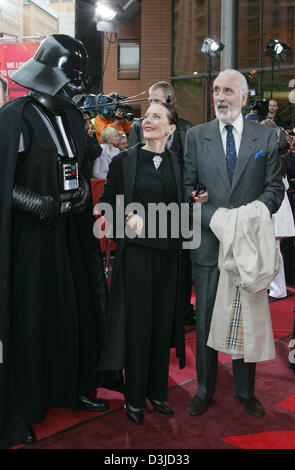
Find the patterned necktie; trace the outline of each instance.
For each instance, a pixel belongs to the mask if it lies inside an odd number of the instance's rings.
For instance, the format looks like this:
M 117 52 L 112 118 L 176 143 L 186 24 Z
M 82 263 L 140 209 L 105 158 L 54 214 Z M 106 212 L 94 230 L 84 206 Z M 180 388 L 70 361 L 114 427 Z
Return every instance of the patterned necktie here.
M 232 183 L 234 173 L 237 160 L 237 156 L 236 151 L 235 142 L 232 130 L 234 126 L 230 125 L 226 125 L 225 128 L 227 129 L 226 150 L 226 158 L 229 176 L 230 178 L 230 182 Z

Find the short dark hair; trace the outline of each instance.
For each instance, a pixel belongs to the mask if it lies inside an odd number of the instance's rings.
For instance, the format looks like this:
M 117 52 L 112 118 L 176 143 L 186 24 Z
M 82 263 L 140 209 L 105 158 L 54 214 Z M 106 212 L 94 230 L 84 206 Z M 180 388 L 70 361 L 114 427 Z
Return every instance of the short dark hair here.
M 177 125 L 178 117 L 177 113 L 173 105 L 172 105 L 168 103 L 163 103 L 161 102 L 156 104 L 163 106 L 167 111 L 167 115 L 169 123 L 169 124 L 173 124 Z

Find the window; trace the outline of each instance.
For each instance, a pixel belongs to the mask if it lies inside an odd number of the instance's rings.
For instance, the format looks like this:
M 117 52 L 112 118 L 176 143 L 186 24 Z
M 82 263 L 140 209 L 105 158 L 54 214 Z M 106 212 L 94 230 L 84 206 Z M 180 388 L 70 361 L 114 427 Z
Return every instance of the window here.
M 248 12 L 249 16 L 252 16 L 254 14 L 258 14 L 259 12 L 259 0 L 248 0 Z
M 118 79 L 140 79 L 140 44 L 139 40 L 118 40 Z
M 288 25 L 292 25 L 294 21 L 294 6 L 291 6 L 287 8 L 287 23 Z
M 257 17 L 255 18 L 251 18 L 253 19 L 248 20 L 248 31 L 259 31 L 259 18 Z
M 272 11 L 271 24 L 272 28 L 278 28 L 279 24 L 279 17 L 280 13 L 279 10 L 274 10 Z

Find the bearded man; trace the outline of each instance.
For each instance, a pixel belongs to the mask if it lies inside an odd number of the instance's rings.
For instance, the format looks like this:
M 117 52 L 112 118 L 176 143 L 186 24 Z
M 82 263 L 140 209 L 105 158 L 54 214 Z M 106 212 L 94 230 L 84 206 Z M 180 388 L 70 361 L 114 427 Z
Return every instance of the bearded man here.
M 200 182 L 206 186 L 209 197 L 208 202 L 202 205 L 201 224 L 201 246 L 191 252 L 197 303 L 197 350 L 196 354 L 198 385 L 196 394 L 188 404 L 188 413 L 193 416 L 200 415 L 206 411 L 213 398 L 217 373 L 217 351 L 207 346 L 207 342 L 219 278 L 218 260 L 219 242 L 210 227 L 210 222 L 217 208 L 236 208 L 258 200 L 265 204 L 271 214 L 277 211 L 283 198 L 284 190 L 280 174 L 280 163 L 277 151 L 276 133 L 271 129 L 243 118 L 241 111 L 247 101 L 248 87 L 245 77 L 236 70 L 225 70 L 218 75 L 213 85 L 213 95 L 216 117 L 214 121 L 194 127 L 187 132 L 184 160 L 184 188 L 186 200 L 191 197 L 196 184 Z M 255 373 L 256 363 L 247 363 L 242 359 L 233 360 L 234 399 L 242 405 L 245 411 L 255 416 L 262 416 L 264 412 L 263 406 L 254 395 Z

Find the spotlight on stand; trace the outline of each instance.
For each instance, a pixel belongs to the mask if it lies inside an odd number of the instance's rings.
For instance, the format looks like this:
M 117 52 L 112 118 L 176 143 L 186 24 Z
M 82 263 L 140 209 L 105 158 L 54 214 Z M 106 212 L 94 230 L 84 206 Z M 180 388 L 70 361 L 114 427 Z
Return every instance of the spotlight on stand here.
M 284 43 L 283 43 L 276 39 L 270 39 L 267 44 L 266 48 L 266 52 L 268 56 L 274 60 L 276 62 L 283 62 L 283 53 L 288 59 L 288 57 L 292 57 L 292 49 Z
M 117 33 L 118 29 L 116 24 L 114 21 L 116 18 L 118 13 L 115 7 L 109 2 L 101 0 L 97 2 L 95 11 L 95 15 L 97 19 L 97 31 L 112 32 Z
M 220 58 L 218 51 L 222 51 L 225 47 L 224 44 L 217 40 L 214 40 L 208 37 L 204 39 L 201 51 L 202 52 L 206 55 L 207 59 L 207 75 L 208 73 L 207 82 L 207 98 L 206 102 L 207 114 L 207 122 L 211 121 L 210 120 L 210 102 L 211 80 L 211 61 L 212 57 L 216 58 Z
M 284 54 L 287 60 L 289 59 L 287 58 L 292 58 L 292 49 L 284 43 L 280 42 L 279 40 L 271 38 L 268 42 L 266 48 L 266 54 L 270 57 L 272 61 L 271 84 L 270 95 L 270 99 L 272 99 L 273 90 L 274 74 L 274 70 L 275 62 L 280 63 L 284 62 L 283 56 Z
M 201 49 L 201 52 L 211 57 L 220 58 L 219 54 L 217 52 L 223 50 L 225 46 L 224 45 L 224 44 L 217 40 L 214 40 L 210 38 L 205 38 Z

